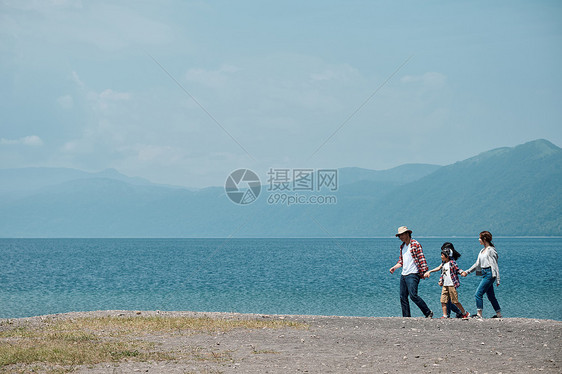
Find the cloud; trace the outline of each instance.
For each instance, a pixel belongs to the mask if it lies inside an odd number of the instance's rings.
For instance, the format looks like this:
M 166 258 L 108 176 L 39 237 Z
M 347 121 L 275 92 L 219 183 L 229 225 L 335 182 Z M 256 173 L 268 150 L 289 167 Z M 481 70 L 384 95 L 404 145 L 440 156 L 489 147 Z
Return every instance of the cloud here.
M 108 88 L 99 93 L 89 89 L 86 85 L 80 78 L 76 71 L 72 71 L 72 81 L 81 89 L 87 91 L 87 97 L 91 100 L 97 102 L 104 103 L 110 101 L 117 101 L 128 100 L 131 98 L 131 94 L 126 92 L 119 92 Z M 58 99 L 60 105 L 60 100 L 68 101 L 68 98 L 73 99 L 67 95 L 62 97 Z
M 211 87 L 218 87 L 224 85 L 227 81 L 229 76 L 239 71 L 240 69 L 234 66 L 230 65 L 222 65 L 219 69 L 215 70 L 209 70 L 196 68 L 188 70 L 184 77 L 189 81 L 195 82 Z
M 314 81 L 328 81 L 335 80 L 344 81 L 348 81 L 356 78 L 358 74 L 358 70 L 350 66 L 346 64 L 340 66 L 335 66 L 326 68 L 321 71 L 312 73 L 310 74 L 310 78 Z
M 103 100 L 116 101 L 125 100 L 129 100 L 131 95 L 129 93 L 123 92 L 117 92 L 110 89 L 105 90 L 99 94 L 99 98 Z
M 19 1 L 4 1 L 0 2 L 4 14 L 0 14 L 3 23 L 8 23 L 10 27 L 0 24 L 0 35 L 4 34 L 36 43 L 38 47 L 48 44 L 51 50 L 56 50 L 69 44 L 91 46 L 108 51 L 124 50 L 133 45 L 151 46 L 169 43 L 175 39 L 174 32 L 168 24 L 153 19 L 152 14 L 147 14 L 147 10 L 141 5 L 135 8 L 110 2 L 83 2 L 79 0 Z
M 69 95 L 65 95 L 58 98 L 57 99 L 57 103 L 64 109 L 70 109 L 73 107 L 74 103 L 73 97 Z
M 158 161 L 158 163 L 166 165 L 167 164 L 172 164 L 183 159 L 184 155 L 182 150 L 178 148 L 170 146 L 150 145 L 138 145 L 136 147 L 138 160 L 145 162 L 153 162 Z
M 85 85 L 81 80 L 79 77 L 77 72 L 76 71 L 72 71 L 72 81 L 76 83 L 78 87 L 83 88 L 85 87 Z
M 401 82 L 406 84 L 417 83 L 421 83 L 425 86 L 432 88 L 440 88 L 444 86 L 446 82 L 446 76 L 440 73 L 434 72 L 428 72 L 422 75 L 414 76 L 407 75 L 401 78 Z
M 82 0 L 43 0 L 21 1 L 5 1 L 3 2 L 6 7 L 26 11 L 40 11 L 53 8 L 82 8 Z
M 9 139 L 1 138 L 0 141 L 0 145 L 14 145 L 35 146 L 40 146 L 44 145 L 42 140 L 39 136 L 33 135 L 29 135 L 31 136 L 27 136 L 17 139 Z

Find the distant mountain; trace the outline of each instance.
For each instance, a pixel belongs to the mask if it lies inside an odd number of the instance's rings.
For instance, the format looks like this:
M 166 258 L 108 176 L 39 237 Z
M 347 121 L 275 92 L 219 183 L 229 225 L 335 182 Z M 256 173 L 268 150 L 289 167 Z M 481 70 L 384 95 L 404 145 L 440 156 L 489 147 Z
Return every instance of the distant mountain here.
M 342 168 L 338 170 L 339 184 L 340 186 L 360 182 L 369 181 L 386 183 L 395 185 L 399 185 L 414 181 L 432 173 L 441 167 L 440 165 L 426 164 L 406 164 L 387 170 L 374 170 L 352 167 Z
M 398 226 L 405 224 L 413 228 L 416 235 L 476 235 L 486 228 L 496 235 L 562 235 L 562 149 L 545 140 L 537 140 L 511 148 L 499 148 L 447 166 L 412 164 L 381 171 L 353 168 L 339 169 L 340 188 L 333 192 L 323 191 L 321 195 L 334 194 L 338 203 L 330 205 L 305 205 L 269 204 L 271 196 L 265 185 L 257 201 L 247 206 L 236 205 L 227 198 L 223 186 L 196 190 L 158 185 L 140 178 L 129 178 L 112 169 L 95 174 L 69 169 L 32 168 L 0 170 L 0 237 L 268 237 L 383 236 L 392 235 Z
M 87 172 L 75 169 L 61 168 L 28 167 L 30 168 L 6 169 L 0 169 L 0 193 L 17 192 L 27 192 L 40 189 L 48 186 L 52 186 L 66 182 L 79 179 L 87 179 L 104 178 L 117 180 L 136 185 L 154 185 L 149 181 L 143 178 L 126 176 L 113 169 L 107 169 L 100 172 Z
M 451 165 L 443 167 L 413 183 L 398 187 L 385 196 L 384 201 L 376 201 L 369 207 L 377 213 L 371 224 L 380 226 L 379 233 L 388 221 L 403 222 L 417 228 L 417 232 L 435 235 L 476 235 L 480 231 L 486 229 L 501 235 L 562 235 L 562 149 L 545 140 L 538 140 L 511 148 L 499 148 Z

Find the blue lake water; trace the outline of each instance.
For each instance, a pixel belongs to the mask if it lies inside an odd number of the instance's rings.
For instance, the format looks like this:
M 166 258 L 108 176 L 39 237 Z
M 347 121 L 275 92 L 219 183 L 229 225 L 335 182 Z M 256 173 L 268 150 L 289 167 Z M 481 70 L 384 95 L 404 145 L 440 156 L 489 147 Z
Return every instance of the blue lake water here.
M 399 297 L 399 271 L 392 276 L 388 270 L 398 259 L 399 240 L 394 238 L 371 238 L 367 239 L 0 239 L 1 270 L 0 275 L 0 319 L 77 311 L 128 309 L 135 310 L 179 310 L 279 314 L 342 315 L 349 316 L 401 316 Z M 501 285 L 495 288 L 504 316 L 562 320 L 561 293 L 556 273 L 562 266 L 562 245 L 559 238 L 496 238 L 495 242 L 499 255 Z M 430 269 L 440 264 L 440 246 L 445 241 L 451 241 L 463 256 L 457 262 L 465 270 L 475 262 L 480 247 L 476 236 L 472 238 L 416 238 L 422 244 Z M 419 293 L 438 317 L 440 312 L 438 274 L 433 274 L 430 279 L 420 282 Z M 471 314 L 475 312 L 474 294 L 480 279 L 472 273 L 466 278 L 461 278 L 460 301 Z M 490 317 L 494 312 L 485 297 L 484 315 Z M 421 316 L 419 309 L 411 302 L 412 316 Z

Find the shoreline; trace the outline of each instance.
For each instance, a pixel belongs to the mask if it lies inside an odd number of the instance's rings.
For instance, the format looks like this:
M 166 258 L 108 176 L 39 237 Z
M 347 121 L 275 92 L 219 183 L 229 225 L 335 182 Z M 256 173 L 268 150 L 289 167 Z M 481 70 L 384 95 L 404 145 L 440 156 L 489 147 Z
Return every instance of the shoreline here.
M 562 371 L 562 321 L 519 318 L 509 318 L 476 320 L 411 318 L 248 314 L 213 312 L 105 310 L 101 311 L 79 312 L 0 320 L 0 331 L 30 326 L 38 328 L 59 321 L 74 321 L 86 318 L 127 318 L 160 317 L 164 319 L 183 318 L 199 318 L 234 321 L 282 321 L 307 327 L 295 328 L 290 325 L 278 328 L 235 328 L 231 330 L 193 333 L 188 331 L 156 332 L 144 333 L 134 339 L 150 342 L 158 352 L 174 352 L 175 359 L 142 361 L 124 360 L 75 367 L 73 372 L 94 373 L 147 371 L 153 373 L 345 373 L 399 372 L 464 373 L 482 372 L 525 373 L 531 372 L 558 373 Z M 195 349 L 198 356 L 192 356 Z
M 159 316 L 164 317 L 183 316 L 187 317 L 200 316 L 208 316 L 214 318 L 224 317 L 255 318 L 273 318 L 277 317 L 290 318 L 308 318 L 363 319 L 385 319 L 408 320 L 427 319 L 422 316 L 415 317 L 385 316 L 352 316 L 346 315 L 282 314 L 256 313 L 222 312 L 188 311 L 150 310 L 92 310 L 90 311 L 74 311 L 48 314 L 22 317 L 0 317 L 0 326 L 4 323 L 8 321 L 26 320 L 50 318 L 73 318 L 107 316 L 117 314 L 147 316 Z M 543 318 L 515 317 L 503 317 L 499 319 L 487 317 L 483 317 L 482 321 L 488 320 L 501 321 L 515 321 L 519 320 L 523 321 L 550 322 L 558 323 L 562 324 L 562 320 Z M 430 320 L 440 320 L 440 311 Z M 460 318 L 449 318 L 450 321 L 461 320 Z M 471 313 L 470 321 L 474 320 Z
M 313 319 L 317 318 L 352 319 L 369 319 L 422 320 L 444 321 L 437 315 L 430 319 L 428 319 L 422 316 L 414 317 L 386 316 L 358 316 L 336 315 L 280 314 L 256 313 L 222 312 L 192 311 L 146 310 L 106 310 L 74 311 L 22 317 L 12 317 L 0 318 L 0 326 L 7 321 L 42 319 L 50 318 L 54 319 L 61 318 L 82 318 L 112 316 L 119 314 L 130 316 L 149 316 L 172 317 L 176 316 L 195 317 L 207 316 L 213 318 L 225 317 L 234 318 L 294 318 Z M 493 318 L 484 318 L 480 321 L 490 320 L 495 321 L 519 321 L 552 322 L 562 324 L 562 320 L 543 318 L 511 317 L 503 317 L 499 319 Z M 448 321 L 460 321 L 460 318 L 449 318 Z M 469 321 L 475 320 L 471 317 Z

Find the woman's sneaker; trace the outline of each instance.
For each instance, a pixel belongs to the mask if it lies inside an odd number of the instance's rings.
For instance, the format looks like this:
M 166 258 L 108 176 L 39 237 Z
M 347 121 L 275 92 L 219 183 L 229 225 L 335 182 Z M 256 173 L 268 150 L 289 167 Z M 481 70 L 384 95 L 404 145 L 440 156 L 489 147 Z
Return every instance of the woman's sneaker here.
M 467 319 L 471 316 L 469 312 L 468 311 L 464 314 L 463 314 L 461 318 L 463 319 Z

